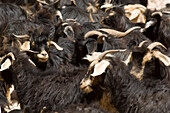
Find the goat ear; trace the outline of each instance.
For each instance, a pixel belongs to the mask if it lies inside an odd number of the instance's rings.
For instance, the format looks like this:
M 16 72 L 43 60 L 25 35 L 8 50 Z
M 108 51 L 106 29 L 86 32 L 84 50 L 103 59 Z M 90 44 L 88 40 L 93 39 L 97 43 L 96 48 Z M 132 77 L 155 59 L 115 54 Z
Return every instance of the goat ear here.
M 163 65 L 170 66 L 170 57 L 167 56 L 163 54 L 159 51 L 153 51 L 153 55 L 157 58 L 163 63 L 165 64 Z
M 110 62 L 106 60 L 102 60 L 102 61 L 95 65 L 94 70 L 94 72 L 90 75 L 95 77 L 96 76 L 98 76 L 105 72 L 105 71 L 108 67 L 110 64 Z
M 140 13 L 141 13 L 139 9 L 136 9 L 131 12 L 131 17 L 130 15 L 129 19 L 132 20 L 138 17 Z
M 21 50 L 30 50 L 30 41 L 25 41 L 21 46 Z
M 12 64 L 9 58 L 8 57 L 2 65 L 1 64 L 0 72 L 5 70 L 9 68 L 11 65 Z
M 74 32 L 71 26 L 66 26 L 64 30 L 64 32 L 67 36 L 68 37 L 74 38 Z

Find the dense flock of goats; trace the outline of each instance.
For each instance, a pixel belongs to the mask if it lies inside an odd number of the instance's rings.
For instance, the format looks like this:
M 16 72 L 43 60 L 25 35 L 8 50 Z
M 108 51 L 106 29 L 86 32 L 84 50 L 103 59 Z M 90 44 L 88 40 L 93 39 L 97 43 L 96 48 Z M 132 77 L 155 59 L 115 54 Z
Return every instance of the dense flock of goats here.
M 158 10 L 151 10 L 146 8 L 147 4 L 147 0 L 1 0 L 0 7 L 0 113 L 170 113 L 170 4 L 166 4 L 165 8 Z

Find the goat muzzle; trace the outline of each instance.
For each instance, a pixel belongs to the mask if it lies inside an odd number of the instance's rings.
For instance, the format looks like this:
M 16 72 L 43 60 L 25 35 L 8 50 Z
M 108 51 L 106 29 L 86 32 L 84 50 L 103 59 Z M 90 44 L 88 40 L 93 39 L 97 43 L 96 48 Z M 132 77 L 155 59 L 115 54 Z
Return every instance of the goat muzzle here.
M 80 88 L 83 92 L 88 93 L 92 92 L 94 90 L 89 86 L 91 86 L 91 82 L 93 82 L 88 78 L 87 80 L 83 79 L 80 84 Z
M 37 54 L 38 60 L 41 62 L 46 62 L 47 61 L 49 57 L 48 53 L 44 50 L 42 50 L 41 53 Z

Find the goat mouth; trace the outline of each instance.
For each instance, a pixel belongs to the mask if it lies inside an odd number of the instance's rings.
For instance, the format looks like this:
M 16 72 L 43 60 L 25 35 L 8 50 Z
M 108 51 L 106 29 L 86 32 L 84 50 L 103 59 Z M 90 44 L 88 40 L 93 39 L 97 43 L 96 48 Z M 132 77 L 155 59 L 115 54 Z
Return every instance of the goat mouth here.
M 49 59 L 47 58 L 39 58 L 37 59 L 41 62 L 45 62 Z
M 86 85 L 81 85 L 80 88 L 83 92 L 88 93 L 92 92 L 93 90 L 89 85 L 85 86 Z

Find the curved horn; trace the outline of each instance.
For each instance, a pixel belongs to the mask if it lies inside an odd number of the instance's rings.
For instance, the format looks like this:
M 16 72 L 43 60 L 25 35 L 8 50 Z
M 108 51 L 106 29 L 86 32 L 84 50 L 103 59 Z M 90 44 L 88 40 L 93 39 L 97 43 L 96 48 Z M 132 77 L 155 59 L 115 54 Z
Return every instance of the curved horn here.
M 74 0 L 69 0 L 71 1 L 71 5 L 76 6 L 77 6 L 76 1 Z
M 98 35 L 98 37 L 104 36 L 107 37 L 107 35 L 95 30 L 91 31 L 90 31 L 85 34 L 84 37 L 86 39 L 91 36 L 96 35 Z
M 162 13 L 170 14 L 170 11 L 162 11 Z
M 30 37 L 30 36 L 26 34 L 24 35 L 19 35 L 11 34 L 17 38 L 21 39 L 22 38 L 26 38 L 26 39 Z
M 116 37 L 122 37 L 126 35 L 132 31 L 136 29 L 140 28 L 142 27 L 137 26 L 135 27 L 133 27 L 129 29 L 125 32 L 121 32 L 116 30 L 110 29 L 98 29 L 99 31 L 103 31 L 107 33 Z
M 98 60 L 102 60 L 107 54 L 112 53 L 123 52 L 127 50 L 125 49 L 121 49 L 123 50 L 118 49 L 116 50 L 108 50 L 104 52 L 100 55 L 99 55 L 98 59 L 99 58 Z
M 38 51 L 34 51 L 25 49 L 26 50 L 20 50 L 23 52 L 28 52 L 38 54 L 39 52 Z
M 48 41 L 48 43 L 47 41 L 48 45 L 53 45 L 57 48 L 55 49 L 62 50 L 64 49 L 62 48 L 53 41 Z
M 89 18 L 90 22 L 95 22 L 92 16 L 91 11 L 89 13 Z
M 37 1 L 37 2 L 47 5 L 49 5 L 46 1 L 38 0 Z
M 162 13 L 160 12 L 154 12 L 154 14 L 153 12 L 151 16 L 154 16 L 158 14 L 162 17 Z
M 161 46 L 166 49 L 167 49 L 162 43 L 158 42 L 154 42 L 147 47 L 150 51 L 157 46 Z
M 144 43 L 148 42 L 148 40 L 145 40 L 141 42 L 138 47 L 142 47 Z
M 56 17 L 57 15 L 62 23 L 63 19 L 63 18 L 61 13 L 58 9 L 56 12 Z

